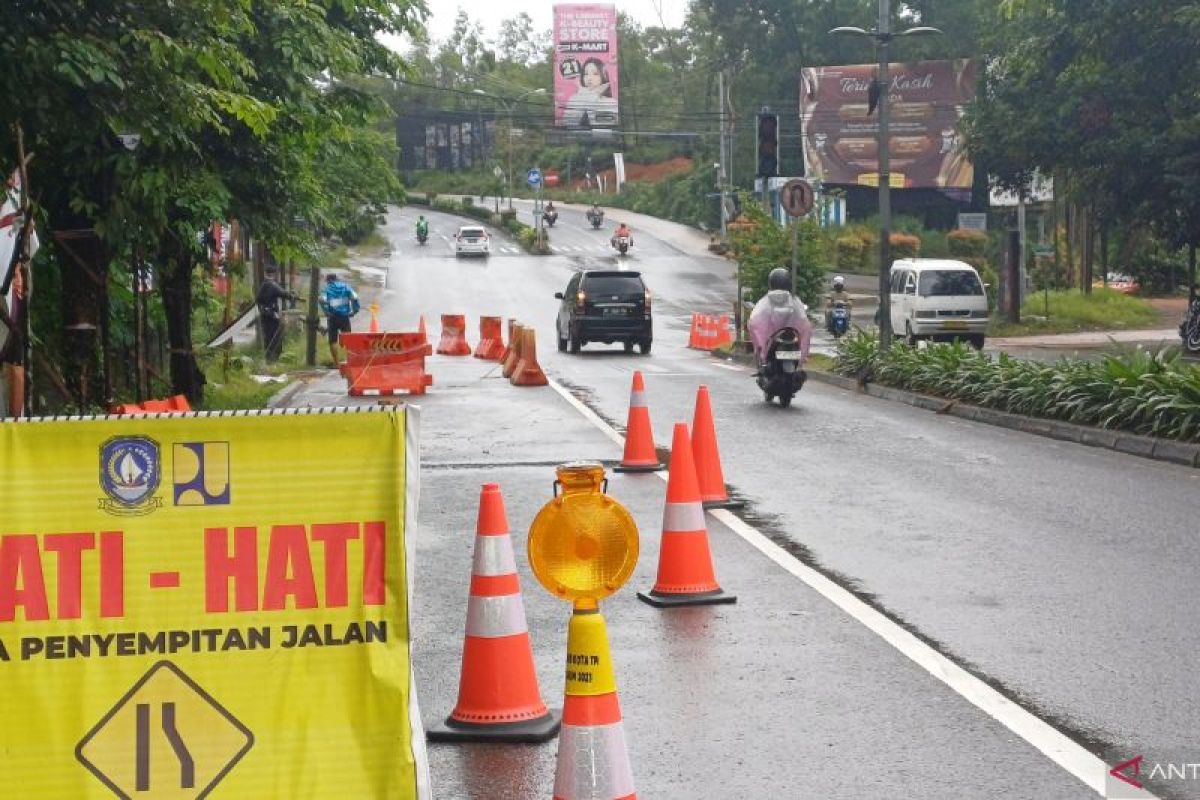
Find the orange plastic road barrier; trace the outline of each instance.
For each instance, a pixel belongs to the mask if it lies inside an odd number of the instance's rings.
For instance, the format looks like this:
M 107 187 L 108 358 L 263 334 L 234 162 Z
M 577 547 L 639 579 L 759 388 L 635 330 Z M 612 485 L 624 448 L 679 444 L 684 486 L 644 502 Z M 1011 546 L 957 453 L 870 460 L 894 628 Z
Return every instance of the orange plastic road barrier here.
M 389 333 L 342 333 L 339 340 L 347 353 L 346 360 L 339 368 L 348 383 L 348 393 L 352 396 L 382 396 L 406 393 L 417 395 L 424 394 L 427 387 L 433 384 L 433 377 L 425 372 L 425 357 L 431 354 L 431 347 L 421 332 Z
M 716 318 L 711 335 L 711 339 L 714 349 L 732 343 L 734 340 L 730 327 L 730 318 L 728 314 L 723 314 Z
M 456 356 L 471 355 L 472 351 L 466 339 L 466 319 L 464 315 L 441 315 L 442 329 L 441 339 L 436 351 L 439 354 Z
M 428 342 L 428 337 L 424 315 L 420 315 L 419 319 L 418 332 L 420 333 L 424 341 Z
M 480 341 L 474 352 L 474 357 L 492 361 L 500 361 L 506 350 L 502 338 L 502 317 L 480 317 Z
M 661 469 L 663 465 L 659 461 L 654 443 L 643 377 L 641 371 L 635 371 L 632 380 L 624 452 L 621 463 L 614 470 L 618 472 L 649 472 Z
M 490 483 L 481 487 L 458 700 L 446 722 L 426 732 L 431 741 L 486 741 L 543 742 L 556 735 L 560 720 L 542 702 L 502 493 L 498 484 Z
M 193 410 L 185 395 L 176 395 L 169 398 L 160 400 L 147 400 L 140 404 L 122 404 L 114 406 L 109 413 L 115 415 L 139 415 L 159 413 L 185 413 Z
M 537 361 L 536 346 L 536 331 L 529 326 L 522 329 L 522 340 L 520 352 L 520 358 L 510 378 L 512 384 L 518 386 L 543 386 L 548 385 L 548 379 Z
M 704 508 L 743 508 L 744 502 L 729 499 L 723 474 L 709 392 L 707 386 L 701 384 L 698 389 L 692 427 L 692 437 L 691 441 L 700 495 Z
M 506 364 L 514 346 L 515 338 L 515 328 L 519 323 L 513 318 L 508 318 L 508 343 L 505 347 L 499 359 L 502 364 Z
M 568 659 L 562 725 L 558 747 L 553 800 L 636 800 L 634 784 L 604 620 L 597 609 L 576 609 L 571 619 L 568 635 Z
M 524 329 L 524 325 L 519 322 L 515 322 L 510 337 L 510 346 L 509 351 L 503 361 L 502 375 L 507 378 L 511 378 L 519 362 L 524 339 L 523 333 Z
M 716 581 L 709 545 L 704 510 L 700 498 L 690 438 L 686 423 L 676 423 L 674 431 L 656 584 L 649 593 L 638 592 L 638 597 L 652 606 L 663 607 L 736 602 L 736 597 L 724 592 Z

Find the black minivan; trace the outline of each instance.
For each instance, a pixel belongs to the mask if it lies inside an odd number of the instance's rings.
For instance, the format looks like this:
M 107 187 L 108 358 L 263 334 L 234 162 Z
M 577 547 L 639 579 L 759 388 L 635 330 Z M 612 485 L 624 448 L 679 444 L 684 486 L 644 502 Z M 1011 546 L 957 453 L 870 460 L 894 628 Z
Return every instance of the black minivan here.
M 588 342 L 622 343 L 626 352 L 632 352 L 636 343 L 642 354 L 650 354 L 652 342 L 651 296 L 638 271 L 590 271 L 586 270 L 574 273 L 564 292 L 554 294 L 560 303 L 556 326 L 558 350 L 576 353 Z

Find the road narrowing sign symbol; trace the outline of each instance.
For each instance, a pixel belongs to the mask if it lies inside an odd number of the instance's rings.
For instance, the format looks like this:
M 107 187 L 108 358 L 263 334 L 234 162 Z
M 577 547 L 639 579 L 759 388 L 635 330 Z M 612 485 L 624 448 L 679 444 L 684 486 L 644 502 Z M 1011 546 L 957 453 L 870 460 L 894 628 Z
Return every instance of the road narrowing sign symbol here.
M 216 700 L 171 662 L 159 661 L 134 685 L 79 743 L 75 751 L 79 761 L 120 798 L 190 798 L 205 798 L 255 744 L 253 734 Z

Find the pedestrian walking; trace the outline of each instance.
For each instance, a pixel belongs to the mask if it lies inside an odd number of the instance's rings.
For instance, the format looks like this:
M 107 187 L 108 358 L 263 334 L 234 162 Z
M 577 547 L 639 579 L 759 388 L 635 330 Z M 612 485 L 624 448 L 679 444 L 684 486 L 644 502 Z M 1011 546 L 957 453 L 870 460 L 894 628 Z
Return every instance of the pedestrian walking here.
M 263 336 L 267 363 L 275 363 L 281 354 L 283 345 L 283 330 L 282 319 L 283 303 L 292 296 L 277 282 L 278 270 L 274 267 L 268 267 L 264 280 L 258 290 L 255 300 L 259 313 L 260 328 Z
M 351 318 L 360 311 L 359 299 L 353 288 L 341 280 L 336 273 L 327 273 L 326 278 L 326 285 L 320 297 L 321 310 L 326 314 L 328 335 L 331 355 L 336 366 L 340 362 L 338 337 L 341 332 L 351 333 Z

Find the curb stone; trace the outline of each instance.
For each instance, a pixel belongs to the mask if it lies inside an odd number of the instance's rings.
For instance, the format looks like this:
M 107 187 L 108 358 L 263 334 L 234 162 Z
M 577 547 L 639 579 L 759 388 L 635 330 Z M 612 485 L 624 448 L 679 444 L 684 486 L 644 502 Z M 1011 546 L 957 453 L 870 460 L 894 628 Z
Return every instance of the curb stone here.
M 852 378 L 820 370 L 807 369 L 809 378 L 849 391 L 866 394 L 881 399 L 905 403 L 922 409 L 1063 441 L 1106 449 L 1172 464 L 1200 468 L 1200 445 L 1046 419 L 1025 416 L 929 395 L 869 383 L 863 384 Z M 750 363 L 748 358 L 735 356 L 732 360 Z

